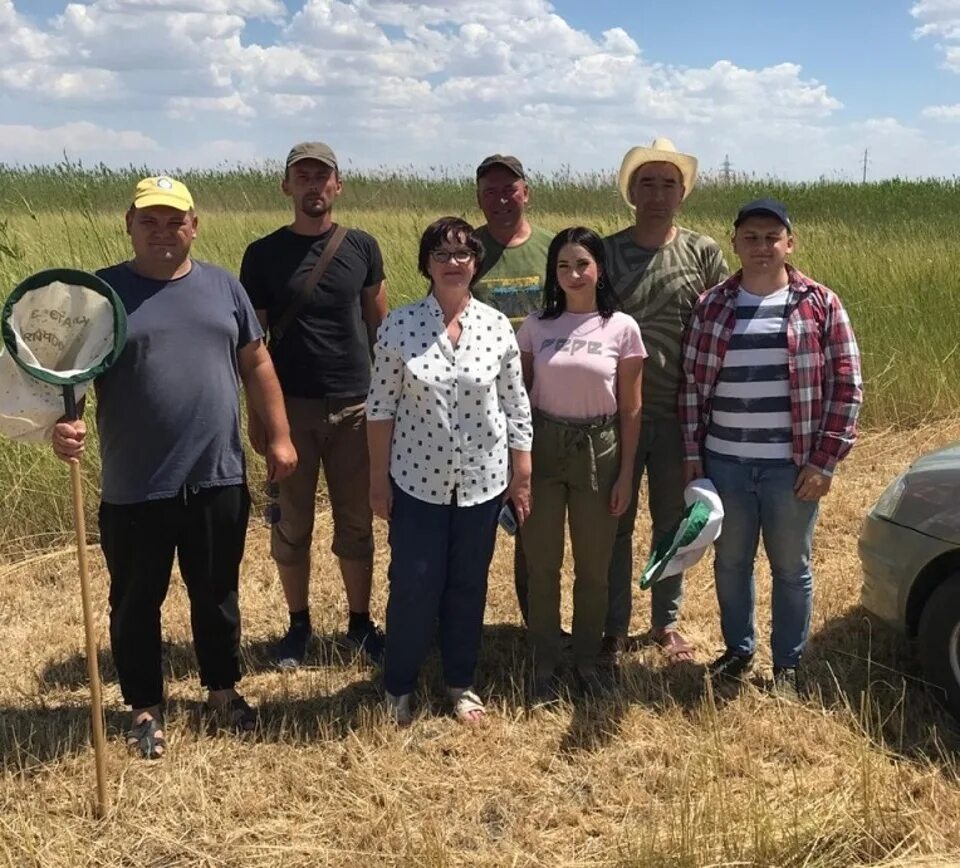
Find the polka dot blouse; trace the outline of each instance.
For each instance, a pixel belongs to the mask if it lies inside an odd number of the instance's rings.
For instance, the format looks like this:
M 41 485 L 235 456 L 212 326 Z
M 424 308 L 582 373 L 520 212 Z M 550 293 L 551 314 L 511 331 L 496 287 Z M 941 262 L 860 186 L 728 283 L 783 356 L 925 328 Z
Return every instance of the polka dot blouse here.
M 428 503 L 448 504 L 456 492 L 458 506 L 481 504 L 504 492 L 509 482 L 509 449 L 530 451 L 532 443 L 531 409 L 524 386 L 515 335 L 507 316 L 472 298 L 460 318 L 462 333 L 455 348 L 449 340 L 439 304 L 431 294 L 422 300 L 391 311 L 380 327 L 366 415 L 370 421 L 394 420 L 389 473 L 403 491 Z

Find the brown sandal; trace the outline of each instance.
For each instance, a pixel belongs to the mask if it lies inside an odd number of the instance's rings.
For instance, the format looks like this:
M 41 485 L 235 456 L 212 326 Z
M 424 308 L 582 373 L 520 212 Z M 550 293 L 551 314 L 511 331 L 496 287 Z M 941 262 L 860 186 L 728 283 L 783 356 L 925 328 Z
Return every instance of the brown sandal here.
M 656 644 L 663 651 L 671 665 L 681 663 L 694 662 L 694 646 L 686 640 L 678 630 L 673 628 L 656 631 L 653 637 Z
M 153 716 L 147 716 L 135 723 L 126 735 L 126 745 L 129 751 L 138 755 L 144 759 L 162 759 L 166 750 L 166 743 L 161 722 Z

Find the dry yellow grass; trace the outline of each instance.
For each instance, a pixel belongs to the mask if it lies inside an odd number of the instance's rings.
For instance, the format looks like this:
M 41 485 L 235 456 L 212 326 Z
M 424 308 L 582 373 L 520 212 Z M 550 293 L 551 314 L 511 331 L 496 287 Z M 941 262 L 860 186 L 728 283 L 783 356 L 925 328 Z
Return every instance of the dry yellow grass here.
M 806 673 L 814 694 L 798 706 L 781 705 L 754 687 L 729 703 L 703 696 L 702 666 L 721 646 L 709 564 L 701 564 L 688 578 L 683 624 L 698 646 L 697 665 L 670 670 L 655 650 L 642 646 L 629 655 L 619 701 L 527 714 L 520 697 L 524 640 L 517 625 L 509 543 L 501 541 L 493 567 L 479 685 L 491 705 L 490 723 L 478 730 L 463 729 L 444 713 L 435 663 L 427 668 L 414 727 L 399 733 L 379 713 L 377 672 L 339 659 L 326 641 L 309 669 L 288 675 L 269 670 L 266 646 L 284 626 L 285 613 L 262 527 L 251 528 L 242 589 L 248 673 L 241 688 L 261 706 L 265 732 L 253 744 L 206 732 L 199 720 L 200 701 L 183 589 L 175 579 L 166 608 L 169 757 L 153 765 L 128 757 L 118 737 L 126 723 L 108 652 L 103 652 L 112 810 L 104 821 L 93 820 L 90 804 L 94 778 L 88 730 L 82 626 L 74 556 L 67 550 L 0 567 L 0 865 L 294 865 L 624 865 L 637 866 L 770 865 L 820 866 L 949 864 L 960 851 L 960 737 L 917 680 L 919 672 L 902 640 L 870 624 L 857 606 L 860 580 L 855 544 L 861 517 L 889 478 L 919 452 L 960 436 L 960 421 L 908 433 L 868 435 L 847 463 L 824 507 L 816 543 L 817 597 Z M 344 627 L 345 605 L 328 547 L 329 518 L 320 513 L 312 604 L 320 632 L 330 638 Z M 100 552 L 92 548 L 98 635 L 107 643 L 106 579 Z M 380 528 L 374 613 L 383 612 L 387 550 Z M 758 622 L 764 634 L 769 620 L 769 572 L 760 570 Z M 638 593 L 633 628 L 642 633 L 648 614 L 647 597 Z M 646 521 L 638 534 L 638 559 L 646 553 Z

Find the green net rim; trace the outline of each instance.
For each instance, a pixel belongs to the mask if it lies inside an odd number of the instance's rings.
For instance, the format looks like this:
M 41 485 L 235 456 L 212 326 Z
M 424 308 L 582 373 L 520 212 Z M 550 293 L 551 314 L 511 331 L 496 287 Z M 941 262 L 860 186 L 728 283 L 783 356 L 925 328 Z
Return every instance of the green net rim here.
M 712 511 L 710 505 L 698 499 L 685 509 L 683 516 L 671 530 L 660 539 L 654 548 L 641 575 L 639 586 L 645 590 L 660 579 L 667 566 L 679 549 L 692 543 L 700 534 L 710 518 Z M 678 536 L 678 532 L 684 521 L 688 522 L 684 532 Z
M 17 365 L 32 377 L 48 384 L 60 386 L 76 385 L 94 379 L 108 369 L 117 361 L 126 343 L 127 315 L 120 299 L 108 283 L 96 275 L 76 269 L 54 268 L 38 272 L 26 278 L 10 293 L 0 313 L 0 330 L 4 344 Z M 15 331 L 10 323 L 13 307 L 26 293 L 48 285 L 55 281 L 80 286 L 98 292 L 110 302 L 113 315 L 114 344 L 110 352 L 96 365 L 84 371 L 68 377 L 56 374 L 46 369 L 33 366 L 20 356 Z

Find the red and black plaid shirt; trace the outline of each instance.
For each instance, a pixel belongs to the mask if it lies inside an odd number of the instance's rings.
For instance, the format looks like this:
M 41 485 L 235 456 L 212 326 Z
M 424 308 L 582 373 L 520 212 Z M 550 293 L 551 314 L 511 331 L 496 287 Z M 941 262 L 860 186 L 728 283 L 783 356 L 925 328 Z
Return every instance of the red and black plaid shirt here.
M 857 436 L 856 422 L 863 395 L 859 351 L 849 318 L 838 297 L 828 288 L 813 281 L 788 264 L 789 286 L 787 327 L 793 451 L 793 462 L 799 466 L 808 464 L 829 476 L 850 450 Z M 686 460 L 699 460 L 710 416 L 713 393 L 735 323 L 742 271 L 738 271 L 724 282 L 700 295 L 684 338 L 682 362 L 684 378 L 679 397 L 679 410 Z

